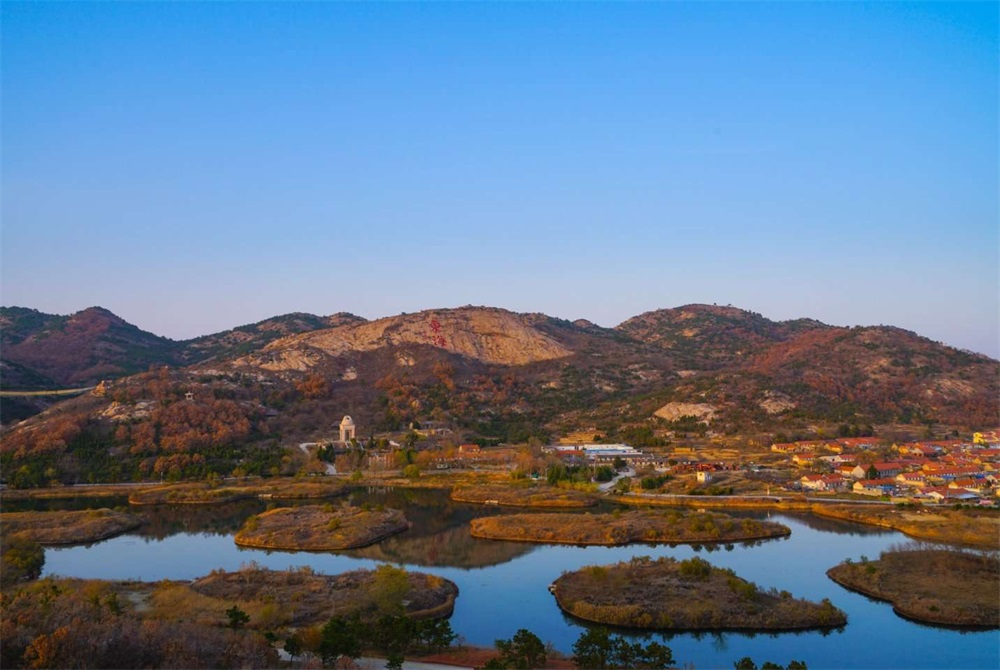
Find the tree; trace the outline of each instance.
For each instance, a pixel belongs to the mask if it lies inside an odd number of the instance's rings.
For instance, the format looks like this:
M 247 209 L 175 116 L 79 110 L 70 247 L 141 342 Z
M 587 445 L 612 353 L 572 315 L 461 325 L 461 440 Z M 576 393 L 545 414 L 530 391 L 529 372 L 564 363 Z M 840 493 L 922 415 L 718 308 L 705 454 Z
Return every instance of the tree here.
M 628 494 L 631 490 L 632 480 L 628 477 L 621 477 L 615 484 L 613 488 L 614 492 L 618 494 Z
M 228 624 L 230 628 L 235 629 L 243 628 L 250 620 L 250 616 L 236 605 L 234 605 L 225 611 L 228 619 Z
M 734 670 L 758 670 L 756 663 L 749 657 L 744 657 L 734 663 Z
M 574 661 L 578 668 L 585 669 L 598 669 L 612 667 L 610 662 L 613 651 L 613 647 L 609 632 L 603 628 L 594 628 L 586 631 L 577 639 L 572 648 L 574 656 Z
M 0 587 L 7 588 L 19 582 L 34 579 L 40 575 L 45 560 L 44 549 L 37 543 L 17 535 L 11 536 L 5 535 L 3 539 L 2 554 L 0 554 Z
M 303 646 L 301 640 L 297 635 L 294 634 L 285 640 L 284 646 L 284 650 L 293 658 L 301 654 L 303 650 Z
M 592 629 L 582 634 L 573 647 L 574 661 L 578 668 L 586 669 L 617 668 L 655 669 L 660 670 L 672 667 L 674 662 L 671 648 L 654 641 L 644 646 L 639 642 L 632 643 L 619 636 L 611 636 L 606 629 Z
M 878 479 L 878 471 L 874 464 L 869 466 L 866 472 L 867 479 Z
M 546 662 L 546 649 L 540 638 L 526 629 L 519 629 L 510 640 L 499 639 L 495 641 L 495 645 L 500 654 L 499 660 L 500 665 L 495 667 L 523 670 L 542 667 Z
M 403 600 L 410 589 L 409 578 L 406 570 L 387 564 L 382 564 L 377 567 L 374 574 L 372 589 L 372 594 L 374 601 L 380 612 L 387 613 L 403 613 Z
M 332 617 L 322 628 L 319 650 L 324 666 L 331 664 L 341 657 L 356 659 L 360 657 L 361 653 L 360 642 L 362 630 L 362 625 L 356 615 L 348 618 L 340 617 Z
M 614 478 L 615 472 L 613 468 L 609 466 L 603 465 L 597 468 L 595 473 L 594 480 L 601 482 L 606 482 L 610 481 Z

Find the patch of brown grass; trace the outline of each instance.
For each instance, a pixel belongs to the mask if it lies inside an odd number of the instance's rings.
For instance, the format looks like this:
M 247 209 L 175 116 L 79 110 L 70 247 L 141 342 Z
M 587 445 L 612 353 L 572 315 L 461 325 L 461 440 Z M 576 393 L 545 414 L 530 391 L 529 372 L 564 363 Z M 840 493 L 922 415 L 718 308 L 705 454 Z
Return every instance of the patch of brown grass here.
M 5 535 L 17 535 L 45 545 L 71 544 L 93 542 L 109 538 L 140 526 L 143 520 L 130 514 L 104 508 L 100 509 L 73 511 L 50 511 L 10 512 L 0 514 L 0 527 Z
M 472 536 L 493 539 L 531 542 L 591 545 L 619 545 L 634 542 L 672 543 L 733 542 L 763 539 L 790 535 L 788 527 L 776 523 L 746 519 L 738 520 L 722 514 L 648 510 L 595 515 L 562 513 L 505 515 L 472 520 L 470 528 Z
M 977 554 L 955 550 L 927 548 L 917 545 L 884 552 L 877 561 L 844 562 L 826 571 L 829 577 L 844 587 L 893 604 L 893 610 L 904 617 L 935 624 L 1000 628 L 1000 559 L 997 555 Z
M 870 505 L 816 505 L 811 509 L 817 515 L 892 528 L 915 538 L 945 542 L 992 549 L 1000 549 L 1000 513 L 992 510 L 963 510 L 940 508 L 931 510 L 920 508 L 916 512 L 912 509 Z
M 554 583 L 554 592 L 558 605 L 567 613 L 585 620 L 610 625 L 657 630 L 790 630 L 837 627 L 846 624 L 846 615 L 826 600 L 819 603 L 794 598 L 788 592 L 762 591 L 754 584 L 738 577 L 731 570 L 717 568 L 697 557 L 683 561 L 667 558 L 654 560 L 642 557 L 609 566 L 590 566 L 564 574 Z
M 357 548 L 374 544 L 390 536 L 408 529 L 410 525 L 401 511 L 389 509 L 383 510 L 366 510 L 358 507 L 325 505 L 311 505 L 291 508 L 279 508 L 248 518 L 243 527 L 233 538 L 239 546 L 286 550 L 327 551 Z
M 238 485 L 215 486 L 203 482 L 175 484 L 133 491 L 129 496 L 129 503 L 135 505 L 182 504 L 221 504 L 254 497 L 288 499 L 303 499 L 335 497 L 347 492 L 350 488 L 342 481 L 315 478 L 306 480 L 290 479 L 261 480 Z
M 454 501 L 479 504 L 491 504 L 507 506 L 562 508 L 576 508 L 596 505 L 597 498 L 584 492 L 538 484 L 519 485 L 486 484 L 475 486 L 456 486 L 449 497 Z

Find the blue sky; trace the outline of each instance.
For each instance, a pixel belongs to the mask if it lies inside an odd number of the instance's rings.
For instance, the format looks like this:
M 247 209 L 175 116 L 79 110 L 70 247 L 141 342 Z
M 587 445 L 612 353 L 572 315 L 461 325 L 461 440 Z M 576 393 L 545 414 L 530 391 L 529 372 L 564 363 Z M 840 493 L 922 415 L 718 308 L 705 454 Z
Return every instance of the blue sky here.
M 370 317 L 477 303 L 611 325 L 644 311 L 696 302 L 732 304 L 778 319 L 809 316 L 836 325 L 894 324 L 946 343 L 998 356 L 998 51 L 998 4 L 860 3 L 476 3 L 5 3 L 2 8 L 2 303 L 64 314 L 98 304 L 147 330 L 181 339 L 293 311 L 354 313 Z

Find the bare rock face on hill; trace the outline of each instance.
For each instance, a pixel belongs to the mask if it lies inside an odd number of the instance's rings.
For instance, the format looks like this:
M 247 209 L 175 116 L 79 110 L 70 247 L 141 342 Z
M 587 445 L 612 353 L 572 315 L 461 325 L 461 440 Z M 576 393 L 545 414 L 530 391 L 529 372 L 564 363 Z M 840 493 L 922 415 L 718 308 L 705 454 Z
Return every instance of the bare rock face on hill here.
M 717 411 L 717 408 L 709 404 L 699 403 L 691 403 L 671 402 L 656 410 L 655 415 L 669 421 L 675 421 L 687 416 L 694 417 L 707 423 L 713 418 Z
M 402 345 L 427 345 L 485 363 L 501 365 L 521 365 L 571 356 L 573 352 L 549 336 L 532 327 L 519 315 L 501 309 L 468 307 L 456 309 L 428 311 L 296 335 L 277 340 L 258 353 L 239 360 L 236 365 L 258 367 L 268 370 L 307 370 L 326 358 Z

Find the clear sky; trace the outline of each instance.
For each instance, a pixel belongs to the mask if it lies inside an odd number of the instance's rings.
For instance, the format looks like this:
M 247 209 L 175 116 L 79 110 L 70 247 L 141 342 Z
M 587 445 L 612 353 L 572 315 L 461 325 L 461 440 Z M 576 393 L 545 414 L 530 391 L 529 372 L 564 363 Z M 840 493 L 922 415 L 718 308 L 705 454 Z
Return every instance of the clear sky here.
M 347 310 L 369 318 L 474 303 L 613 325 L 641 312 L 695 302 L 731 304 L 777 319 L 811 317 L 836 325 L 894 324 L 955 346 L 1000 356 L 998 301 L 998 4 L 700 3 L 24 3 L 2 2 L 2 303 L 64 314 L 97 304 L 154 333 L 184 339 L 296 310 L 324 314 Z

